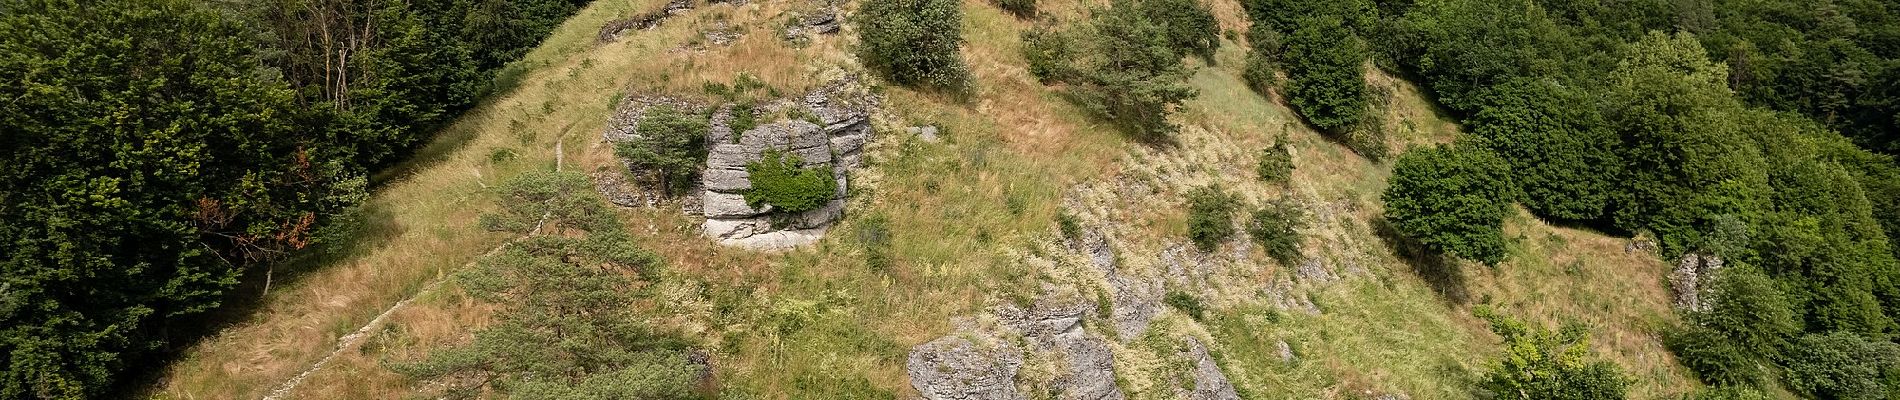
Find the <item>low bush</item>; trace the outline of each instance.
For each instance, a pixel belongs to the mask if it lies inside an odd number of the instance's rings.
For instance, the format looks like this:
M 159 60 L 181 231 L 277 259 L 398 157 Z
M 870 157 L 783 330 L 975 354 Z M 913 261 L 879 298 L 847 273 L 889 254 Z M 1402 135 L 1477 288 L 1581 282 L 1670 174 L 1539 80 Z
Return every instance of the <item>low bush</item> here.
M 495 321 L 475 333 L 467 343 L 436 349 L 418 360 L 392 362 L 391 369 L 423 382 L 438 397 L 463 398 L 490 393 L 518 398 L 618 398 L 685 399 L 701 397 L 696 388 L 704 368 L 689 361 L 687 342 L 674 335 L 652 329 L 634 305 L 652 302 L 642 281 L 662 275 L 653 270 L 665 265 L 658 256 L 633 244 L 605 204 L 593 194 L 585 176 L 576 174 L 534 174 L 503 186 L 512 201 L 502 214 L 488 216 L 487 220 L 520 220 L 549 214 L 551 221 L 585 221 L 559 224 L 579 228 L 559 234 L 537 235 L 508 245 L 453 277 L 470 297 L 497 307 Z
M 1289 182 L 1293 171 L 1295 167 L 1291 159 L 1290 151 L 1286 143 L 1287 139 L 1283 134 L 1274 146 L 1263 150 L 1256 168 L 1256 172 L 1260 180 L 1268 183 L 1279 184 L 1285 184 Z
M 967 84 L 969 72 L 959 50 L 962 43 L 962 15 L 957 0 L 887 0 L 864 3 L 857 16 L 860 42 L 858 54 L 867 67 L 900 85 L 961 91 Z
M 707 144 L 705 140 L 709 127 L 707 119 L 702 116 L 686 113 L 669 106 L 656 106 L 646 111 L 636 128 L 636 135 L 633 140 L 619 144 L 616 148 L 616 154 L 627 162 L 629 167 L 638 172 L 643 172 L 650 184 L 661 189 L 667 196 L 676 195 L 690 188 L 697 179 L 707 157 Z
M 793 213 L 813 210 L 823 206 L 836 196 L 837 184 L 830 169 L 820 167 L 800 168 L 802 160 L 797 156 L 775 149 L 768 149 L 760 160 L 746 166 L 753 187 L 743 195 L 749 205 L 756 208 L 771 204 L 779 212 Z
M 1139 0 L 1114 0 L 1109 8 L 1096 10 L 1086 25 L 1065 29 L 1042 26 L 1024 33 L 1024 54 L 1030 64 L 1030 70 L 1042 83 L 1067 85 L 1065 93 L 1070 100 L 1100 118 L 1113 122 L 1136 139 L 1155 141 L 1169 137 L 1180 128 L 1168 119 L 1184 101 L 1199 93 L 1185 82 L 1189 74 L 1182 60 L 1184 50 L 1173 45 L 1169 27 L 1162 25 Z
M 1267 253 L 1282 265 L 1291 265 L 1302 257 L 1299 247 L 1299 230 L 1305 229 L 1304 212 L 1294 204 L 1284 199 L 1269 202 L 1263 207 L 1253 212 L 1246 231 Z
M 1176 291 L 1170 291 L 1163 299 L 1166 304 L 1187 315 L 1196 320 L 1200 320 L 1204 318 L 1205 312 L 1205 307 L 1199 299 L 1187 293 Z
M 1495 361 L 1479 383 L 1480 387 L 1500 399 L 1541 400 L 1623 400 L 1631 383 L 1613 363 L 1595 359 L 1590 352 L 1587 333 L 1579 325 L 1570 325 L 1556 332 L 1531 327 L 1520 321 L 1496 313 L 1488 308 L 1480 308 L 1477 315 L 1491 323 L 1491 330 L 1502 338 L 1505 353 Z
M 1188 233 L 1191 240 L 1203 251 L 1212 251 L 1221 242 L 1232 236 L 1236 230 L 1233 220 L 1233 215 L 1238 209 L 1238 197 L 1217 185 L 1195 189 L 1189 193 Z
M 1691 326 L 1664 332 L 1664 344 L 1676 357 L 1681 364 L 1696 374 L 1697 378 L 1703 382 L 1714 385 L 1740 385 L 1753 386 L 1763 383 L 1759 360 L 1752 355 L 1750 349 L 1742 348 L 1718 331 L 1698 326 Z

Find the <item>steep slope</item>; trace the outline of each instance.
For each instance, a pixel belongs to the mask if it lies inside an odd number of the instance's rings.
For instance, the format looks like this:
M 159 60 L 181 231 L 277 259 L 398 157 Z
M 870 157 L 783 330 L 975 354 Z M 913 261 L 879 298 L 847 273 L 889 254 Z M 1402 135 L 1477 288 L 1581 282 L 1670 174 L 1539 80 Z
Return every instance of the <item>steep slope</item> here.
M 1175 346 L 1191 337 L 1241 396 L 1249 398 L 1465 398 L 1497 349 L 1496 340 L 1470 310 L 1481 303 L 1542 323 L 1581 322 L 1593 333 L 1592 345 L 1633 375 L 1637 398 L 1662 398 L 1692 386 L 1650 330 L 1671 319 L 1663 277 L 1668 267 L 1648 253 L 1624 251 L 1628 240 L 1541 223 L 1523 214 L 1509 224 L 1519 243 L 1510 261 L 1494 268 L 1413 260 L 1381 233 L 1379 196 L 1390 167 L 1366 160 L 1302 126 L 1283 104 L 1249 91 L 1239 77 L 1242 47 L 1225 42 L 1213 66 L 1201 67 L 1190 82 L 1202 93 L 1178 116 L 1185 127 L 1174 145 L 1153 147 L 1131 142 L 1034 81 L 1020 55 L 1020 32 L 1030 26 L 980 0 L 964 3 L 966 50 L 977 90 L 967 101 L 890 87 L 887 100 L 844 222 L 817 245 L 777 255 L 721 247 L 700 236 L 699 221 L 670 203 L 621 211 L 641 242 L 668 259 L 654 304 L 639 304 L 654 325 L 685 334 L 713 355 L 714 387 L 722 398 L 892 398 L 916 394 L 907 366 L 913 347 L 985 322 L 991 310 L 1032 305 L 1053 287 L 1097 299 L 1080 324 L 1111 348 L 1114 388 L 1133 398 L 1175 398 L 1180 374 L 1198 372 Z M 599 138 L 620 98 L 649 93 L 706 98 L 706 83 L 731 83 L 743 72 L 789 95 L 858 69 L 849 52 L 852 35 L 815 35 L 800 45 L 786 41 L 782 29 L 818 7 L 798 0 L 706 5 L 679 13 L 652 29 L 628 31 L 612 43 L 596 43 L 599 26 L 664 8 L 658 0 L 599 0 L 566 24 L 530 58 L 519 89 L 462 119 L 407 177 L 382 190 L 369 207 L 390 233 L 364 238 L 372 246 L 287 284 L 253 320 L 204 343 L 169 373 L 160 398 L 246 398 L 264 395 L 307 370 L 288 398 L 391 398 L 428 389 L 389 368 L 445 343 L 465 342 L 492 309 L 452 287 L 428 285 L 508 237 L 480 231 L 474 219 L 495 200 L 483 188 L 525 171 L 561 168 L 610 173 L 618 164 Z M 1311 216 L 1301 247 L 1309 259 L 1283 269 L 1241 236 L 1204 255 L 1185 239 L 1185 193 L 1213 182 L 1240 194 L 1247 205 L 1289 198 Z M 1064 236 L 1055 221 L 1070 214 L 1112 252 L 1117 271 L 1199 299 L 1207 310 L 1199 320 L 1165 303 L 1150 304 L 1147 328 L 1117 338 L 1112 285 L 1093 265 L 1088 248 Z M 1377 73 L 1367 79 L 1390 94 L 1384 110 L 1393 149 L 1450 140 L 1458 134 L 1411 85 Z M 1296 169 L 1290 186 L 1258 183 L 1255 158 L 1282 133 L 1291 141 Z M 1217 1 L 1226 30 L 1242 30 L 1237 4 Z M 1060 375 L 1036 366 L 1057 364 L 1031 356 L 1022 382 Z M 927 140 L 903 129 L 921 124 L 941 127 L 942 141 Z M 1045 11 L 1074 15 L 1083 2 L 1044 2 Z M 366 326 L 393 303 L 414 296 L 417 300 Z M 311 369 L 341 343 L 331 361 Z M 335 339 L 363 328 L 355 340 Z

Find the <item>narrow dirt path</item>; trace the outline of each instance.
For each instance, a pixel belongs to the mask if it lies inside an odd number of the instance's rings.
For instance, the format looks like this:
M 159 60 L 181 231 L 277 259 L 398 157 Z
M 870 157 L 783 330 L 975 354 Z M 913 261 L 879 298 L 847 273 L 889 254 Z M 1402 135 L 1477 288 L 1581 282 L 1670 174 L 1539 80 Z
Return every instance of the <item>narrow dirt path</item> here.
M 321 369 L 346 351 L 356 348 L 376 329 L 384 324 L 391 315 L 404 308 L 417 299 L 440 288 L 452 275 L 445 274 L 429 283 L 410 296 L 396 303 L 384 310 L 374 318 L 351 333 L 340 337 L 334 350 L 296 375 L 276 386 L 263 400 L 280 400 L 292 393 L 304 380 Z M 511 238 L 454 269 L 459 270 L 468 268 L 519 240 L 536 235 L 542 230 L 549 215 L 544 213 L 530 231 L 522 235 Z M 567 133 L 566 128 L 554 142 L 555 172 L 564 172 L 564 141 Z

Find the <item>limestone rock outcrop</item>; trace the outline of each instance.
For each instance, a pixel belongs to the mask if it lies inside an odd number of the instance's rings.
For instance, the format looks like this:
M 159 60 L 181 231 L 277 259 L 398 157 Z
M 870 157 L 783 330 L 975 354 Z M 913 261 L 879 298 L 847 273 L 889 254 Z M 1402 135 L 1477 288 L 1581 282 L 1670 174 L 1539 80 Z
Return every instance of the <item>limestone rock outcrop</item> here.
M 762 250 L 779 250 L 814 243 L 832 223 L 842 218 L 851 183 L 850 172 L 862 165 L 863 150 L 873 133 L 870 117 L 879 100 L 855 79 L 847 78 L 832 83 L 795 102 L 787 102 L 761 107 L 761 111 L 793 109 L 803 111 L 810 118 L 778 121 L 759 125 L 743 132 L 735 132 L 730 126 L 732 109 L 728 108 L 715 116 L 708 136 L 709 150 L 706 168 L 701 175 L 701 211 L 706 220 L 702 226 L 702 234 L 725 245 Z M 746 166 L 760 160 L 768 150 L 777 150 L 799 157 L 801 168 L 829 168 L 837 184 L 833 199 L 817 209 L 786 215 L 767 205 L 755 208 L 745 202 L 744 193 L 753 187 Z

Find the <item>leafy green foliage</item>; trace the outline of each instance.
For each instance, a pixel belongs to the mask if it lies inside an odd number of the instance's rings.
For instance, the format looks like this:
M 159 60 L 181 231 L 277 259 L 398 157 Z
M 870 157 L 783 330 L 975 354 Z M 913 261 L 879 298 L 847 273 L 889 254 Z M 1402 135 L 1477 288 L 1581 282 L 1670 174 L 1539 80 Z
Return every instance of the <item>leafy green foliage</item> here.
M 1488 88 L 1476 98 L 1477 110 L 1469 120 L 1479 144 L 1501 156 L 1510 163 L 1526 206 L 1536 213 L 1558 219 L 1576 221 L 1601 219 L 1608 211 L 1622 162 L 1615 150 L 1618 139 L 1594 108 L 1576 106 L 1590 101 L 1578 91 L 1545 81 L 1521 79 Z
M 705 369 L 689 360 L 685 341 L 650 328 L 636 306 L 652 294 L 640 282 L 653 279 L 662 260 L 633 243 L 599 198 L 592 195 L 586 177 L 575 174 L 535 174 L 505 185 L 501 191 L 514 202 L 502 213 L 485 220 L 516 220 L 549 216 L 550 225 L 569 234 L 539 234 L 511 244 L 454 277 L 471 297 L 502 307 L 494 323 L 475 333 L 471 343 L 437 349 L 421 360 L 392 366 L 412 378 L 431 381 L 444 397 L 471 398 L 490 391 L 518 398 L 652 398 L 681 399 L 702 397 L 694 389 Z
M 208 2 L 176 0 L 0 0 L 0 77 L 0 95 L 7 99 L 0 111 L 0 187 L 0 305 L 0 398 L 83 398 L 104 396 L 125 371 L 150 369 L 127 361 L 148 358 L 171 341 L 203 333 L 189 319 L 216 307 L 244 272 L 302 254 L 311 246 L 341 237 L 318 234 L 366 196 L 368 172 L 390 165 L 477 98 L 498 66 L 534 44 L 581 2 L 566 0 L 488 1 L 509 8 L 505 33 L 490 27 L 464 29 L 463 22 L 482 18 L 473 0 L 370 2 L 347 0 L 255 0 Z M 472 32 L 505 35 L 508 42 L 482 42 L 463 35 Z M 552 12 L 517 13 L 522 7 L 543 7 Z
M 1494 154 L 1465 145 L 1459 146 L 1438 145 L 1434 147 L 1412 150 L 1400 156 L 1383 198 L 1386 204 L 1385 215 L 1397 231 L 1430 249 L 1489 264 L 1496 264 L 1507 256 L 1507 241 L 1502 232 L 1502 223 L 1515 196 L 1511 186 L 1509 165 Z
M 1602 400 L 1625 398 L 1630 381 L 1610 362 L 1591 359 L 1587 334 L 1579 325 L 1570 325 L 1557 332 L 1533 328 L 1520 321 L 1496 313 L 1487 308 L 1480 308 L 1478 315 L 1491 323 L 1491 330 L 1503 338 L 1505 352 L 1479 382 L 1479 386 L 1500 399 Z
M 1279 85 L 1276 72 L 1282 59 L 1284 48 L 1284 37 L 1279 31 L 1262 26 L 1255 26 L 1248 31 L 1247 36 L 1250 52 L 1243 70 L 1243 78 L 1254 90 L 1263 95 L 1268 94 L 1271 89 Z
M 1196 188 L 1188 194 L 1189 212 L 1187 221 L 1189 238 L 1203 251 L 1211 251 L 1223 241 L 1232 236 L 1236 231 L 1233 214 L 1238 210 L 1239 196 L 1224 190 L 1219 185 Z
M 818 167 L 802 168 L 800 157 L 775 149 L 768 149 L 759 161 L 748 164 L 746 168 L 753 187 L 743 194 L 749 206 L 756 208 L 769 204 L 781 212 L 793 213 L 813 210 L 823 206 L 837 195 L 837 185 L 830 168 Z
M 1275 145 L 1263 150 L 1256 167 L 1256 173 L 1260 180 L 1270 183 L 1283 184 L 1288 183 L 1295 167 L 1291 159 L 1291 153 L 1286 142 L 1287 138 L 1283 136 L 1277 140 Z
M 0 76 L 0 95 L 8 99 L 0 115 L 0 188 L 0 288 L 0 398 L 82 398 L 100 396 L 132 359 L 163 345 L 162 325 L 217 306 L 220 293 L 233 285 L 242 268 L 309 245 L 316 221 L 362 198 L 365 183 L 348 165 L 313 150 L 309 139 L 298 131 L 294 93 L 280 82 L 258 79 L 253 74 L 261 68 L 253 44 L 228 38 L 243 35 L 240 25 L 184 1 L 12 1 L 0 3 Z
M 1734 294 L 1712 311 L 1689 316 L 1694 326 L 1670 335 L 1670 348 L 1705 381 L 1746 385 L 1776 374 L 1775 364 L 1791 369 L 1787 341 L 1800 333 L 1847 332 L 1874 338 L 1891 337 L 1900 306 L 1892 235 L 1900 232 L 1900 189 L 1893 160 L 1861 150 L 1827 127 L 1843 128 L 1861 144 L 1889 143 L 1893 124 L 1865 131 L 1867 121 L 1891 120 L 1892 112 L 1876 117 L 1855 112 L 1891 106 L 1894 102 L 1867 96 L 1893 77 L 1892 53 L 1869 52 L 1894 22 L 1886 7 L 1863 2 L 1822 6 L 1793 1 L 1631 2 L 1612 4 L 1532 1 L 1427 0 L 1385 9 L 1403 12 L 1383 53 L 1423 78 L 1439 99 L 1479 137 L 1478 143 L 1509 161 L 1526 206 L 1540 216 L 1635 232 L 1654 232 L 1668 257 L 1692 251 L 1724 255 L 1731 263 L 1759 266 L 1761 272 L 1720 285 Z M 1818 117 L 1819 121 L 1765 109 L 1761 106 Z
M 644 173 L 652 185 L 661 188 L 669 195 L 676 195 L 692 187 L 708 155 L 708 145 L 705 140 L 710 125 L 705 117 L 683 112 L 670 106 L 660 105 L 647 110 L 635 128 L 634 139 L 617 145 L 616 152 L 633 170 Z
M 1870 340 L 1848 332 L 1836 332 L 1828 334 L 1811 334 L 1798 339 L 1794 345 L 1802 351 L 1791 352 L 1786 364 L 1789 386 L 1796 391 L 1816 398 L 1833 399 L 1885 399 L 1900 389 L 1900 345 L 1885 340 Z
M 1149 15 L 1150 8 L 1140 0 L 1114 0 L 1109 8 L 1094 10 L 1087 25 L 1058 30 L 1045 25 L 1024 33 L 1024 51 L 1032 72 L 1044 83 L 1068 85 L 1066 93 L 1072 101 L 1099 117 L 1114 122 L 1137 139 L 1162 140 L 1180 128 L 1167 119 L 1183 101 L 1196 95 L 1196 91 L 1185 83 L 1188 72 L 1182 61 L 1182 49 L 1175 47 L 1169 32 L 1170 27 L 1162 25 L 1164 16 Z
M 1252 213 L 1250 221 L 1247 226 L 1247 231 L 1254 241 L 1262 247 L 1268 255 L 1283 265 L 1291 265 L 1302 258 L 1299 248 L 1299 230 L 1306 228 L 1305 214 L 1297 205 L 1285 199 L 1280 199 L 1269 203 Z
M 1338 134 L 1357 126 L 1368 118 L 1369 102 L 1364 76 L 1364 63 L 1368 56 L 1364 40 L 1346 28 L 1342 20 L 1334 16 L 1321 16 L 1300 20 L 1298 28 L 1286 37 L 1284 59 L 1288 72 L 1287 96 L 1294 109 L 1311 124 L 1323 131 Z
M 1742 386 L 1723 386 L 1719 387 L 1710 387 L 1699 390 L 1690 395 L 1685 396 L 1686 400 L 1767 400 L 1771 399 L 1770 397 L 1759 390 L 1753 388 Z
M 1668 331 L 1663 334 L 1663 342 L 1676 356 L 1678 361 L 1696 374 L 1697 378 L 1709 384 L 1754 386 L 1764 384 L 1763 374 L 1764 370 L 1763 360 L 1753 355 L 1753 349 L 1740 347 L 1720 331 L 1700 326 L 1689 326 Z
M 1793 308 L 1772 279 L 1754 267 L 1745 265 L 1731 265 L 1711 277 L 1710 288 L 1705 293 L 1710 302 L 1708 310 L 1687 315 L 1694 326 L 1665 334 L 1665 344 L 1692 370 L 1705 382 L 1724 385 L 1759 386 L 1763 384 L 1772 365 L 1769 360 L 1780 359 L 1789 339 L 1799 334 L 1802 328 Z
M 1215 51 L 1219 46 L 1220 26 L 1208 5 L 1198 0 L 1142 0 L 1137 2 L 1142 12 L 1165 32 L 1169 47 L 1184 54 L 1193 55 L 1212 60 Z
M 1199 299 L 1192 295 L 1178 291 L 1170 291 L 1164 297 L 1163 302 L 1196 320 L 1200 320 L 1204 318 L 1205 312 L 1205 307 Z
M 960 91 L 968 84 L 969 74 L 959 50 L 962 43 L 962 16 L 958 2 L 949 0 L 895 0 L 864 3 L 857 16 L 860 44 L 858 54 L 867 67 L 882 74 L 897 84 Z

